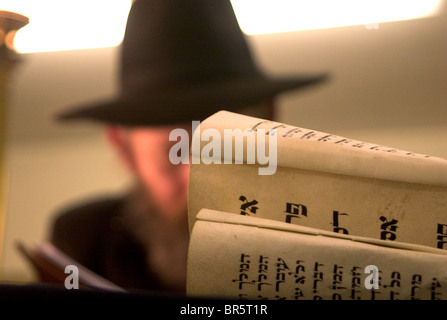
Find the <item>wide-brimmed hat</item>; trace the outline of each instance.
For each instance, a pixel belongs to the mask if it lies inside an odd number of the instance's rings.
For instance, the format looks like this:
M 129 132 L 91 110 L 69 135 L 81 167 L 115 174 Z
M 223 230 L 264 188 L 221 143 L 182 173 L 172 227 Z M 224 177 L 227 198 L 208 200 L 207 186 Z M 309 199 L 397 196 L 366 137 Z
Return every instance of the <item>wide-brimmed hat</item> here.
M 202 120 L 220 110 L 226 110 L 235 112 L 248 105 L 259 103 L 287 90 L 297 89 L 321 82 L 326 78 L 326 74 L 301 75 L 278 78 L 269 77 L 257 67 L 243 33 L 240 28 L 231 4 L 230 0 L 135 0 L 129 13 L 124 38 L 120 50 L 120 87 L 116 97 L 73 108 L 58 115 L 59 120 L 88 119 L 108 123 L 134 126 L 163 125 L 188 122 L 192 120 Z

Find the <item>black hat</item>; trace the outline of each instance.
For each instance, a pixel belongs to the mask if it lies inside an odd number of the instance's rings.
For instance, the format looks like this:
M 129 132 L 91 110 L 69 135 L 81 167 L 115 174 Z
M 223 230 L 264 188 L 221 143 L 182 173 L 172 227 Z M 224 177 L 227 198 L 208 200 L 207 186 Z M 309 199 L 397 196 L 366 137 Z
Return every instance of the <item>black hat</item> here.
M 220 110 L 226 110 L 236 112 L 245 106 L 265 101 L 286 90 L 296 89 L 320 82 L 326 78 L 326 74 L 314 75 L 301 75 L 285 78 L 276 78 L 268 77 L 257 68 L 236 18 L 230 0 L 136 0 L 129 12 L 126 29 L 121 49 L 120 72 L 120 89 L 116 98 L 110 100 L 94 103 L 70 110 L 59 115 L 60 120 L 87 119 L 109 123 L 133 126 L 164 125 L 204 119 Z

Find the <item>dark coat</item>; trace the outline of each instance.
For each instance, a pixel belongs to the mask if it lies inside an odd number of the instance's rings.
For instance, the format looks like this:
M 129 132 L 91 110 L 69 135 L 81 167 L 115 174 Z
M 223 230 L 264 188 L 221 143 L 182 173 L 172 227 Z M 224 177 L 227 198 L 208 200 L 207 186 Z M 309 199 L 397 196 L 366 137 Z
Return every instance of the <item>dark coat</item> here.
M 126 289 L 141 289 L 158 290 L 162 289 L 155 276 L 147 267 L 144 249 L 126 228 L 122 218 L 125 198 L 116 197 L 100 199 L 79 205 L 72 206 L 56 215 L 50 235 L 50 239 L 53 244 L 84 266 L 103 277 Z

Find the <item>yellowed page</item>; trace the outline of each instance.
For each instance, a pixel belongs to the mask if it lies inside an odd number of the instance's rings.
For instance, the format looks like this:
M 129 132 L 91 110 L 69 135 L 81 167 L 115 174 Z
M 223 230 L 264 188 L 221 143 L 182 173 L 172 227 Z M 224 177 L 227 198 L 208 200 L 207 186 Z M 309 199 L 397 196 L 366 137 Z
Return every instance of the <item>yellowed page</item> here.
M 325 172 L 386 180 L 398 181 L 447 187 L 447 159 L 420 154 L 352 139 L 310 129 L 293 126 L 286 124 L 248 116 L 221 110 L 203 121 L 194 133 L 192 153 L 194 163 L 204 156 L 194 145 L 200 143 L 201 149 L 210 142 L 199 139 L 205 130 L 210 129 L 218 130 L 223 140 L 225 135 L 224 131 L 237 129 L 253 131 L 264 130 L 268 134 L 275 134 L 277 138 L 277 156 L 278 166 Z
M 214 128 L 221 132 L 225 129 L 277 128 L 277 169 L 273 175 L 259 175 L 258 164 L 204 164 L 199 148 L 193 149 L 193 158 L 201 164 L 191 164 L 189 195 L 190 228 L 194 224 L 195 216 L 200 209 L 206 208 L 238 214 L 270 219 L 351 235 L 370 237 L 378 240 L 408 242 L 447 250 L 447 160 L 346 139 L 328 134 L 222 111 L 205 120 L 195 134 L 195 141 L 206 128 Z M 207 141 L 200 141 L 202 148 L 206 145 Z
M 187 295 L 192 296 L 208 296 L 235 299 L 267 299 L 310 300 L 316 299 L 333 300 L 337 299 L 348 300 L 411 300 L 447 300 L 447 256 L 446 251 L 398 242 L 385 242 L 367 238 L 344 235 L 263 219 L 204 209 L 199 214 L 192 233 L 188 259 Z

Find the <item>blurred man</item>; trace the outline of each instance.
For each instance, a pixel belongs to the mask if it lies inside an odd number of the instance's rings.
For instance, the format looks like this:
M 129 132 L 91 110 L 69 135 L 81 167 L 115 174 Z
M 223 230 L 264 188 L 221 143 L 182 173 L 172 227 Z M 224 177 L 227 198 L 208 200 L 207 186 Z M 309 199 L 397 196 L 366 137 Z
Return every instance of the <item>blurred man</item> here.
M 229 0 L 136 0 L 130 10 L 122 47 L 120 65 L 120 78 L 121 90 L 116 98 L 71 110 L 60 115 L 60 120 L 88 119 L 105 124 L 106 137 L 135 180 L 135 186 L 128 194 L 89 201 L 66 208 L 55 217 L 51 238 L 53 243 L 86 267 L 125 288 L 185 292 L 188 237 L 187 202 L 189 164 L 174 165 L 169 160 L 169 150 L 177 141 L 169 141 L 169 133 L 176 128 L 185 128 L 191 134 L 191 120 L 203 120 L 221 109 L 266 118 L 272 118 L 272 98 L 283 91 L 300 88 L 323 81 L 324 75 L 298 76 L 289 78 L 271 79 L 258 70 L 238 24 Z

